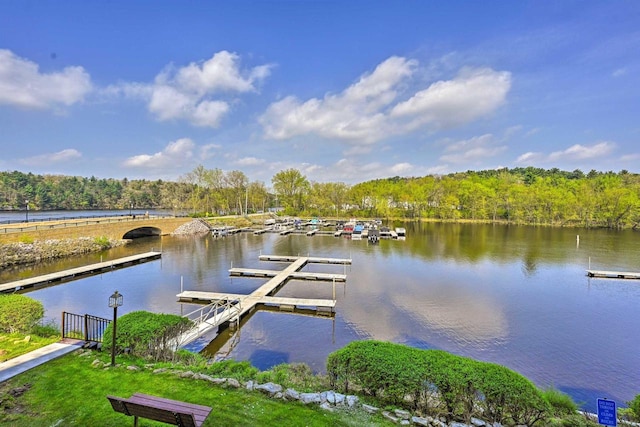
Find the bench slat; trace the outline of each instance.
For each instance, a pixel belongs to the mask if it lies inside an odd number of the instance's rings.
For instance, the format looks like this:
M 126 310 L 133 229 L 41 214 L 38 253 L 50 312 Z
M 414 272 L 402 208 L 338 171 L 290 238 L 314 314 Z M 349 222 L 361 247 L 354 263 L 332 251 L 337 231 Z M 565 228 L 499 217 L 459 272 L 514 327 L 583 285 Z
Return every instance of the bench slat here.
M 136 393 L 128 399 L 119 398 L 114 396 L 107 396 L 114 410 L 130 416 L 145 418 L 175 425 L 187 427 L 200 427 L 204 421 L 212 410 L 210 407 L 153 396 L 140 393 Z
M 170 408 L 176 411 L 183 411 L 198 414 L 204 414 L 208 415 L 212 410 L 211 407 L 180 401 L 138 393 L 136 393 L 126 400 L 132 402 L 152 406 L 159 406 L 165 408 Z

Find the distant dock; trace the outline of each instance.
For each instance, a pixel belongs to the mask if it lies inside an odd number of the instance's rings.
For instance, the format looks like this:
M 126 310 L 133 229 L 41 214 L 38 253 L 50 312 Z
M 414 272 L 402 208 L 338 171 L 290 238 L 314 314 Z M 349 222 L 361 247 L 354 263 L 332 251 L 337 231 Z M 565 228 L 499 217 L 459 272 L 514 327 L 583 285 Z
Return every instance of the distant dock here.
M 30 278 L 24 279 L 3 284 L 0 284 L 0 293 L 11 293 L 19 291 L 28 290 L 68 281 L 76 280 L 81 278 L 138 264 L 157 259 L 161 257 L 161 252 L 148 252 L 140 254 L 121 258 L 93 264 Z
M 336 264 L 351 264 L 351 259 L 338 259 L 330 258 L 265 255 L 258 258 L 262 261 L 291 262 L 285 269 L 276 271 L 266 270 L 233 268 L 229 270 L 230 274 L 235 275 L 255 277 L 272 277 L 267 282 L 248 295 L 197 291 L 184 291 L 177 295 L 179 302 L 209 304 L 185 316 L 193 319 L 197 323 L 193 329 L 181 337 L 179 346 L 185 346 L 207 332 L 231 323 L 239 323 L 242 318 L 256 309 L 258 305 L 276 306 L 285 311 L 292 311 L 297 308 L 301 308 L 314 310 L 319 314 L 332 314 L 336 306 L 335 291 L 335 283 L 339 281 L 346 282 L 346 275 L 321 273 L 308 273 L 299 271 L 309 263 Z M 289 279 L 321 280 L 334 281 L 333 299 L 286 298 L 273 296 Z
M 592 270 L 587 270 L 587 276 L 595 278 L 600 278 L 623 279 L 640 279 L 640 272 L 626 272 L 614 271 Z

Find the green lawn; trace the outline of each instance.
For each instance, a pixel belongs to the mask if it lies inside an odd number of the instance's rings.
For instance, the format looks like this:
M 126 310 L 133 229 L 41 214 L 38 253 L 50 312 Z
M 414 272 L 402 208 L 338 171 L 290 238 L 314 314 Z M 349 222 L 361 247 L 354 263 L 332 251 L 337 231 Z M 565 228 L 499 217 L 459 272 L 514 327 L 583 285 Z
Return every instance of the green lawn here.
M 16 333 L 10 334 L 4 333 L 0 333 L 0 362 L 3 362 L 56 342 L 60 340 L 60 336 L 56 336 L 45 338 L 34 335 L 29 335 L 28 337 L 23 334 Z
M 26 372 L 0 385 L 0 426 L 55 426 L 114 426 L 133 425 L 133 418 L 114 412 L 106 398 L 109 394 L 121 397 L 128 397 L 134 393 L 139 392 L 210 406 L 214 408 L 204 426 L 335 426 L 392 425 L 380 416 L 372 416 L 360 410 L 342 410 L 328 413 L 314 405 L 306 406 L 297 402 L 276 401 L 268 398 L 259 392 L 233 389 L 214 385 L 207 381 L 182 378 L 170 373 L 154 374 L 150 368 L 133 371 L 121 366 L 115 368 L 93 367 L 92 362 L 97 358 L 108 363 L 108 354 L 94 352 L 81 357 L 78 351 Z M 139 426 L 162 426 L 167 425 L 140 419 Z

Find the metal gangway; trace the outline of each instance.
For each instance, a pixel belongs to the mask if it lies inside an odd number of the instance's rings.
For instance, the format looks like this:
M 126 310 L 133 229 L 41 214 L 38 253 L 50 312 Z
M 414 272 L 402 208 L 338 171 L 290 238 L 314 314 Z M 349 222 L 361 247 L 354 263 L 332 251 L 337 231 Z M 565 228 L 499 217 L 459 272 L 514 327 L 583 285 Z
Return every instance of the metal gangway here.
M 182 316 L 187 318 L 194 323 L 193 327 L 179 338 L 178 348 L 193 341 L 207 331 L 217 328 L 226 323 L 234 323 L 239 324 L 242 308 L 241 299 L 231 296 L 227 298 L 218 299 L 209 304 Z

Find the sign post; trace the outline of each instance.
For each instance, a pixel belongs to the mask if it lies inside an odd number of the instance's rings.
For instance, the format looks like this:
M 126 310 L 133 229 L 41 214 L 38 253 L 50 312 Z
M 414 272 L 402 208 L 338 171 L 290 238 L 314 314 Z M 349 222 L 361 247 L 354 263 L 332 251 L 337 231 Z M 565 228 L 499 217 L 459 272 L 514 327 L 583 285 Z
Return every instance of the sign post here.
M 617 427 L 616 406 L 615 401 L 606 399 L 607 398 L 600 399 L 600 397 L 597 401 L 597 409 L 598 423 L 605 426 L 610 426 Z

